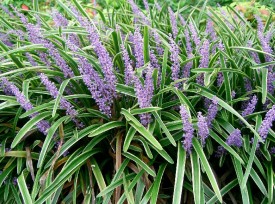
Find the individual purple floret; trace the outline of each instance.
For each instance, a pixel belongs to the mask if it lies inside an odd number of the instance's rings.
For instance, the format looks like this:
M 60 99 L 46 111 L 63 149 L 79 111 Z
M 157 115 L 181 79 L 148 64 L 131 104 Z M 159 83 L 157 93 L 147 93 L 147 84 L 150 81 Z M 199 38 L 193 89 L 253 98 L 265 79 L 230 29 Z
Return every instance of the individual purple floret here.
M 236 95 L 236 92 L 233 90 L 232 89 L 231 95 L 232 99 L 234 99 Z
M 56 10 L 55 9 L 52 11 L 52 15 L 54 23 L 56 27 L 67 27 L 68 25 L 68 20 L 60 13 Z
M 209 135 L 209 129 L 207 124 L 206 119 L 202 114 L 201 112 L 198 112 L 198 124 L 197 122 L 198 129 L 198 133 L 199 135 L 203 146 L 205 145 L 205 141 L 206 139 Z
M 253 113 L 255 109 L 258 99 L 256 95 L 253 95 L 252 99 L 251 100 L 247 105 L 247 107 L 243 110 L 242 115 L 244 117 Z
M 139 78 L 136 75 L 134 79 L 135 91 L 138 101 L 139 107 L 142 108 L 150 107 L 153 95 L 154 90 L 152 74 L 153 70 L 150 64 L 149 64 L 146 70 L 146 75 L 144 83 L 144 85 L 143 86 Z M 151 121 L 151 115 L 147 113 L 145 114 L 141 114 L 140 117 L 142 126 L 143 124 L 146 128 L 148 125 Z
M 214 96 L 212 99 L 212 103 L 209 105 L 207 117 L 207 123 L 209 128 L 211 128 L 212 124 L 212 122 L 215 118 L 218 112 L 218 101 L 217 97 Z
M 182 121 L 183 127 L 183 142 L 182 140 L 183 147 L 189 155 L 190 153 L 191 155 L 192 145 L 192 140 L 194 132 L 194 129 L 191 122 L 190 121 L 190 117 L 185 106 L 183 105 L 181 105 L 180 108 L 180 113 Z
M 269 153 L 273 155 L 274 153 L 275 155 L 275 147 L 274 146 L 270 148 Z
M 179 48 L 178 46 L 172 38 L 170 36 L 170 46 L 171 46 L 170 50 L 171 54 L 170 57 L 172 64 L 171 68 L 172 72 L 172 76 L 171 76 L 173 81 L 175 81 L 179 79 L 180 68 L 179 53 Z M 178 85 L 179 84 L 175 85 L 178 86 Z
M 251 82 L 249 79 L 245 78 L 244 81 L 245 88 L 246 92 L 248 92 L 252 91 L 252 87 Z
M 124 45 L 121 45 L 121 47 L 123 58 L 124 63 L 125 67 L 124 76 L 125 74 L 125 84 L 127 85 L 131 85 L 133 82 L 134 70 L 133 72 L 132 62 L 126 49 Z
M 142 67 L 144 65 L 144 61 L 143 44 L 143 38 L 140 32 L 140 28 L 138 26 L 135 31 L 133 36 L 134 44 L 134 52 L 136 60 L 136 68 Z
M 173 38 L 175 39 L 177 37 L 178 33 L 177 22 L 176 17 L 174 13 L 170 7 L 168 7 L 169 14 L 171 26 L 172 28 Z
M 226 149 L 222 146 L 218 146 L 217 151 L 216 149 L 215 157 L 219 158 L 222 157 L 222 156 L 227 154 L 227 153 Z
M 226 143 L 230 146 L 232 146 L 241 147 L 243 143 L 242 140 L 241 131 L 239 129 L 235 129 L 228 137 L 226 140 Z
M 21 106 L 21 107 L 27 111 L 28 111 L 34 108 L 33 107 L 31 103 L 26 99 L 22 92 L 20 92 L 18 88 L 12 83 L 7 80 L 6 78 L 1 78 L 2 82 L 7 89 L 16 97 L 17 101 Z M 43 133 L 45 135 L 47 135 L 47 131 L 50 127 L 50 125 L 47 121 L 43 120 L 42 120 L 36 124 L 37 127 L 39 131 Z M 38 113 L 35 113 L 30 116 L 33 117 L 34 117 L 38 115 Z
M 264 142 L 268 134 L 269 130 L 272 126 L 273 121 L 274 123 L 275 117 L 275 105 L 272 106 L 272 107 L 267 113 L 258 131 Z

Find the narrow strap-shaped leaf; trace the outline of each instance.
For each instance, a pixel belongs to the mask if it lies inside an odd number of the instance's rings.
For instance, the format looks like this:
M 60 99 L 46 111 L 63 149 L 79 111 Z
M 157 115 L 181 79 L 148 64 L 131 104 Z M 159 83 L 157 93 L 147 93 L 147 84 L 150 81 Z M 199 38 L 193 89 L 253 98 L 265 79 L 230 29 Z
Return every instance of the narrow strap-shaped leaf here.
M 44 119 L 46 117 L 50 116 L 51 114 L 51 112 L 45 112 L 43 113 L 42 113 L 36 116 L 26 123 L 20 130 L 14 139 L 11 145 L 11 148 L 13 148 L 18 144 L 28 131 L 40 121 Z
M 30 204 L 34 203 L 33 202 L 30 195 L 25 181 L 24 174 L 22 173 L 18 178 L 18 184 L 21 195 L 23 197 L 24 203 Z
M 176 204 L 181 203 L 181 199 L 183 186 L 184 176 L 186 160 L 186 150 L 185 152 L 182 146 L 180 141 L 179 143 L 178 141 L 178 147 L 177 160 L 176 171 L 174 188 L 173 197 L 173 204 Z
M 211 168 L 203 151 L 197 139 L 193 139 L 193 144 L 194 148 L 198 155 L 207 175 L 212 187 L 218 198 L 221 203 L 222 201 L 222 197 L 216 180 Z
M 262 71 L 262 104 L 265 104 L 267 96 L 267 85 L 268 69 L 266 68 L 264 68 L 260 71 Z
M 123 146 L 123 151 L 126 152 L 127 152 L 128 149 L 134 136 L 136 132 L 135 128 L 134 127 L 130 127 L 125 138 L 125 140 Z
M 154 177 L 156 176 L 155 172 L 146 164 L 140 159 L 136 156 L 130 153 L 126 152 L 122 154 L 124 155 L 122 156 L 124 156 L 128 158 L 136 163 L 140 166 L 149 174 Z
M 52 113 L 52 117 L 55 117 L 56 113 L 58 107 L 62 96 L 64 91 L 70 80 L 71 79 L 67 79 L 65 80 L 64 80 L 60 86 L 58 93 L 58 95 L 55 102 Z
M 169 140 L 173 146 L 176 146 L 176 143 L 174 139 L 169 131 L 162 120 L 157 112 L 156 112 L 151 113 L 153 114 L 159 124 L 161 128 L 164 132 Z
M 144 54 L 143 52 L 144 56 L 144 62 L 145 64 L 149 62 L 150 61 L 150 57 L 149 42 L 149 35 L 148 26 L 145 26 L 144 29 L 143 38 L 144 36 L 144 43 L 143 48 Z
M 201 202 L 201 171 L 200 167 L 199 158 L 196 152 L 194 150 L 190 156 L 191 157 L 192 173 L 192 185 L 193 189 L 194 199 L 195 204 L 200 204 Z
M 115 128 L 124 126 L 125 124 L 123 122 L 119 121 L 112 121 L 107 123 L 103 125 L 102 125 L 93 131 L 89 134 L 89 137 L 93 137 L 101 134 L 107 131 Z
M 274 194 L 274 174 L 272 166 L 272 164 L 270 161 L 267 165 L 267 173 L 268 189 L 268 199 L 269 203 L 272 203 Z
M 106 188 L 106 184 L 104 178 L 100 169 L 95 159 L 93 158 L 91 158 L 91 162 L 93 167 L 93 171 L 92 171 L 95 177 L 100 190 L 101 191 Z
M 243 172 L 242 167 L 239 161 L 232 157 L 232 159 L 234 166 L 238 181 L 239 187 L 243 179 Z M 240 191 L 241 189 L 241 195 L 243 204 L 248 204 L 250 203 L 249 198 L 247 187 L 246 186 L 243 190 L 241 187 Z
M 131 114 L 126 110 L 124 109 L 122 109 L 121 112 L 126 118 L 129 122 L 131 126 L 133 126 L 136 130 L 137 131 L 143 136 L 154 146 L 160 150 L 162 150 L 163 149 L 159 142 L 155 139 L 155 138 L 140 122 Z
M 233 188 L 238 185 L 238 181 L 239 180 L 235 179 L 229 183 L 224 187 L 221 189 L 221 193 L 223 197 L 226 193 L 227 193 Z M 207 204 L 215 204 L 218 200 L 217 196 L 215 194 L 211 199 L 207 201 Z
M 50 143 L 52 140 L 52 138 L 55 133 L 57 129 L 60 125 L 62 123 L 69 118 L 71 117 L 69 116 L 65 116 L 59 119 L 52 125 L 48 131 L 48 133 L 45 139 L 43 144 L 42 149 L 39 155 L 39 159 L 38 161 L 37 168 L 40 168 L 43 163 L 44 159 L 45 159 L 46 153 Z
M 90 157 L 97 152 L 96 150 L 93 150 L 85 152 L 78 156 L 74 156 L 74 158 L 70 161 L 68 165 L 66 165 L 56 177 L 54 181 L 44 190 L 39 197 L 35 202 L 35 204 L 41 204 L 45 202 L 45 200 L 55 193 L 56 189 L 57 189 L 64 184 L 69 177 L 79 168 L 80 168 L 85 161 Z
M 156 204 L 157 202 L 157 200 L 159 192 L 160 185 L 162 180 L 163 174 L 167 165 L 168 164 L 161 164 L 159 168 L 158 172 L 153 185 L 152 195 L 151 199 L 150 204 Z

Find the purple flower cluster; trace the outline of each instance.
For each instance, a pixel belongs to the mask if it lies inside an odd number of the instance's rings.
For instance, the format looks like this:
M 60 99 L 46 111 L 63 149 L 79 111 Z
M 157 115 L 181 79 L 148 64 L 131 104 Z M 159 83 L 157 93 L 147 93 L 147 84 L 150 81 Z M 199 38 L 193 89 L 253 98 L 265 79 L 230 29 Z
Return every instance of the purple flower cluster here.
M 26 56 L 28 60 L 32 66 L 37 66 L 38 64 L 37 63 L 30 54 L 30 52 L 29 54 L 27 51 Z
M 108 88 L 98 74 L 94 69 L 86 58 L 82 56 L 78 56 L 78 68 L 82 76 L 83 80 L 85 84 L 88 88 L 93 98 L 96 102 L 99 107 L 100 111 L 105 114 L 109 117 L 111 116 L 111 107 L 113 102 L 113 98 L 110 94 L 109 96 L 109 92 Z
M 159 34 L 158 35 L 157 31 L 153 30 L 152 32 L 153 32 L 154 39 L 156 44 L 156 48 L 158 55 L 163 55 L 164 51 L 161 45 L 162 45 L 162 42 L 161 42 Z
M 131 7 L 133 12 L 135 15 L 134 21 L 136 24 L 137 20 L 137 17 L 140 17 L 143 21 L 145 23 L 148 25 L 150 24 L 150 22 L 148 18 L 144 15 L 142 11 L 140 11 L 140 10 L 133 0 L 128 0 L 129 3 Z
M 201 41 L 199 37 L 196 29 L 193 23 L 191 22 L 188 24 L 189 30 L 191 34 L 192 39 L 195 45 L 195 47 L 199 47 L 201 43 Z
M 209 50 L 210 44 L 208 40 L 205 40 L 200 50 L 200 55 L 201 55 L 199 67 L 202 68 L 207 68 L 209 63 Z M 198 84 L 203 85 L 204 85 L 204 74 L 202 73 L 200 74 L 199 75 L 196 80 Z
M 239 129 L 235 129 L 228 137 L 226 140 L 226 142 L 229 146 L 233 146 L 240 147 L 243 145 L 242 139 L 241 132 Z
M 143 3 L 147 12 L 151 11 L 150 10 L 149 5 L 147 0 L 143 0 Z
M 251 51 L 249 52 L 250 54 L 253 58 L 256 63 L 259 64 L 261 63 L 260 60 L 258 53 Z M 250 39 L 250 41 L 248 41 L 248 47 L 253 48 L 253 43 Z
M 144 66 L 144 61 L 143 44 L 143 38 L 140 32 L 140 28 L 138 26 L 135 31 L 133 37 L 134 49 L 134 53 L 136 60 L 136 68 L 138 68 Z
M 174 13 L 170 7 L 168 7 L 169 14 L 172 30 L 174 40 L 177 36 L 178 34 L 177 22 L 176 17 Z
M 23 93 L 19 91 L 19 90 L 13 83 L 9 82 L 6 78 L 2 78 L 2 83 L 10 93 L 16 97 L 17 101 L 21 106 L 21 107 L 27 111 L 28 111 L 34 108 L 33 107 L 31 103 L 29 101 L 23 94 Z M 37 126 L 38 130 L 44 134 L 45 135 L 47 135 L 47 130 L 50 128 L 50 124 L 46 121 L 44 120 L 40 120 L 42 121 L 38 122 L 36 126 Z M 34 117 L 38 115 L 38 113 L 35 113 L 30 116 L 33 117 Z
M 12 12 L 10 12 L 8 8 L 5 6 L 1 4 L 0 7 L 2 10 L 12 18 L 14 18 L 15 17 Z
M 218 112 L 218 101 L 217 97 L 213 97 L 212 99 L 212 103 L 209 105 L 207 117 L 207 123 L 209 128 L 211 128 L 213 120 L 214 120 Z
M 258 131 L 264 142 L 268 134 L 269 130 L 272 126 L 272 124 L 275 120 L 275 105 L 272 106 L 272 107 L 267 113 Z
M 62 97 L 60 101 L 60 106 L 61 108 L 66 110 L 66 115 L 69 115 L 75 123 L 79 128 L 83 127 L 83 124 L 76 119 L 77 114 L 78 114 L 76 110 L 74 108 L 72 104 L 64 98 Z M 59 93 L 58 89 L 57 88 L 54 83 L 49 80 L 49 78 L 44 74 L 42 73 L 38 76 L 40 76 L 41 81 L 45 86 L 48 91 L 49 91 L 51 96 L 55 99 L 58 97 Z
M 209 135 L 209 130 L 208 125 L 206 119 L 202 114 L 201 112 L 198 112 L 198 124 L 197 122 L 198 129 L 198 133 L 200 137 L 202 144 L 203 145 L 205 145 L 205 141 L 206 139 Z
M 116 84 L 117 80 L 115 75 L 114 72 L 112 60 L 108 52 L 101 42 L 99 34 L 97 32 L 96 27 L 91 24 L 88 20 L 88 19 L 81 16 L 75 8 L 72 8 L 72 9 L 80 24 L 85 28 L 88 33 L 88 38 L 90 41 L 98 58 L 100 64 L 104 75 L 104 82 L 105 80 L 104 87 L 104 97 L 108 98 L 108 103 L 105 105 L 111 105 L 114 97 L 116 97 Z M 110 111 L 106 111 L 109 112 L 110 114 Z
M 60 13 L 56 10 L 53 10 L 52 13 L 53 20 L 56 27 L 67 27 L 68 25 L 68 20 Z
M 125 67 L 125 72 L 124 70 L 125 76 L 125 84 L 127 85 L 131 85 L 133 82 L 134 70 L 133 72 L 132 62 L 126 49 L 124 45 L 121 45 L 122 55 L 123 53 L 123 59 Z
M 144 87 L 142 84 L 139 78 L 136 76 L 134 78 L 135 91 L 138 101 L 139 107 L 142 108 L 150 107 L 153 95 L 154 90 L 152 74 L 153 70 L 150 64 L 149 64 L 146 70 L 147 70 L 144 83 Z M 148 114 L 141 114 L 140 116 L 141 122 L 146 128 L 148 125 L 151 121 L 151 115 L 147 113 Z
M 171 45 L 170 51 L 171 53 L 170 57 L 172 64 L 171 68 L 172 72 L 172 80 L 176 81 L 177 80 L 179 79 L 180 68 L 179 53 L 180 52 L 179 49 L 178 45 L 176 44 L 174 40 L 170 37 L 170 47 Z
M 248 115 L 253 113 L 255 109 L 258 99 L 256 95 L 255 94 L 247 105 L 247 107 L 243 110 L 242 115 L 244 117 Z
M 182 121 L 183 127 L 183 139 L 182 144 L 183 142 L 183 147 L 190 155 L 192 148 L 192 140 L 194 132 L 194 129 L 191 122 L 190 121 L 190 117 L 185 106 L 183 105 L 181 105 L 180 108 L 180 113 Z

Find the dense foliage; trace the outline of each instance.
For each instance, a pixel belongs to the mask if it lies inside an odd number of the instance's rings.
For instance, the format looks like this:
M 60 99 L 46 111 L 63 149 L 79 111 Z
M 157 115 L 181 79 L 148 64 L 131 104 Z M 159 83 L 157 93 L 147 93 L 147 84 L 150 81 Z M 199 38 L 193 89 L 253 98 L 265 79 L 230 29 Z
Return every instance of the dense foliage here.
M 38 12 L 38 1 L 34 1 L 33 10 L 21 11 L 13 7 L 2 7 L 0 21 L 0 71 L 0 121 L 0 171 L 0 203 L 125 203 L 215 203 L 219 202 L 234 203 L 272 203 L 274 196 L 274 178 L 273 165 L 275 146 L 274 122 L 275 118 L 274 77 L 274 45 L 275 41 L 272 14 L 264 23 L 259 16 L 251 22 L 231 7 L 213 10 L 205 5 L 201 7 L 185 7 L 175 12 L 166 5 L 149 4 L 144 0 L 144 12 L 131 0 L 115 10 L 99 11 L 93 20 L 76 0 L 70 5 L 58 0 L 58 5 L 63 13 L 53 10 L 51 14 Z M 189 16 L 182 15 L 188 8 Z

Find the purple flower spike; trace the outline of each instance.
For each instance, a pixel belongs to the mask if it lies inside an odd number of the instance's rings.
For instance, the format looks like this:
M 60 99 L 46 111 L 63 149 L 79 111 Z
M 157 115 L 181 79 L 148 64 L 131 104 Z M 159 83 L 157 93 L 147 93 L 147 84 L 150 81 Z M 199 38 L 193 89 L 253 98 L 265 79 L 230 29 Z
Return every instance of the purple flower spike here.
M 161 45 L 162 45 L 162 42 L 158 33 L 156 32 L 158 31 L 153 30 L 154 40 L 155 40 L 156 48 L 158 55 L 163 55 L 164 51 Z
M 183 147 L 188 154 L 191 154 L 192 146 L 192 141 L 194 130 L 194 129 L 191 122 L 190 121 L 190 117 L 187 111 L 185 106 L 183 105 L 181 105 L 180 108 L 180 113 L 182 121 L 183 127 L 183 139 L 182 144 L 183 142 Z
M 151 11 L 150 10 L 149 5 L 147 0 L 143 0 L 143 3 L 147 12 Z
M 140 28 L 136 28 L 136 30 L 135 30 L 133 38 L 134 42 L 134 52 L 136 60 L 136 68 L 142 67 L 144 65 L 144 61 L 143 44 L 143 38 L 140 32 Z
M 207 120 L 208 127 L 211 128 L 212 124 L 212 122 L 215 118 L 218 112 L 218 101 L 217 97 L 213 97 L 212 102 L 209 107 L 208 109 Z
M 133 0 L 128 0 L 129 3 L 131 7 L 133 12 L 135 15 L 134 21 L 136 24 L 137 20 L 137 17 L 140 17 L 144 23 L 146 23 L 148 26 L 150 23 L 150 22 L 148 18 L 143 14 Z
M 4 86 L 4 90 L 9 90 L 9 94 L 10 93 L 16 97 L 17 101 L 21 106 L 21 107 L 27 111 L 28 111 L 34 108 L 33 107 L 31 103 L 26 98 L 23 94 L 23 93 L 19 91 L 19 90 L 13 83 L 9 82 L 6 78 L 2 78 L 2 83 Z M 50 125 L 47 121 L 43 120 L 39 121 L 41 122 L 38 122 L 36 126 L 37 126 L 38 130 L 44 134 L 45 135 L 47 135 L 47 131 L 50 127 Z M 38 115 L 38 113 L 35 113 L 30 116 L 33 117 L 34 117 Z
M 67 27 L 68 25 L 68 20 L 60 13 L 56 10 L 53 10 L 52 12 L 53 20 L 55 24 L 56 27 Z
M 150 107 L 153 95 L 154 89 L 152 75 L 153 70 L 150 64 L 149 64 L 147 68 L 146 79 L 145 77 L 144 87 L 142 84 L 139 78 L 135 76 L 134 80 L 135 90 L 136 95 L 138 99 L 138 103 L 140 108 L 143 108 Z M 151 115 L 147 113 L 148 114 L 144 114 L 140 115 L 141 122 L 146 128 L 148 125 L 151 121 Z
M 201 139 L 201 141 L 203 146 L 205 145 L 205 141 L 206 139 L 209 135 L 209 131 L 208 126 L 206 120 L 206 119 L 202 114 L 201 112 L 198 112 L 198 124 L 197 122 L 198 128 L 198 133 Z
M 170 7 L 168 7 L 169 15 L 172 28 L 173 38 L 175 39 L 177 37 L 178 33 L 177 22 L 176 17 L 174 13 Z
M 172 38 L 170 36 L 170 44 L 171 48 L 170 50 L 171 54 L 170 57 L 172 64 L 171 68 L 172 72 L 172 80 L 176 81 L 177 80 L 179 79 L 180 68 L 179 53 L 179 48 L 178 46 Z M 178 86 L 177 84 L 176 86 Z
M 194 25 L 190 22 L 188 28 L 189 26 L 189 31 L 190 29 L 191 36 L 194 42 L 195 46 L 195 47 L 199 47 L 201 43 L 201 41 L 199 37 L 196 29 Z
M 242 113 L 243 118 L 244 117 L 253 113 L 255 109 L 255 107 L 257 103 L 258 100 L 256 95 L 254 95 L 251 100 L 247 105 L 247 106 Z
M 12 12 L 10 12 L 8 8 L 1 4 L 0 7 L 2 10 L 12 18 L 14 18 L 15 17 Z
M 274 123 L 275 117 L 275 105 L 272 106 L 272 107 L 267 113 L 258 131 L 264 142 L 268 134 L 269 130 L 272 126 L 273 121 Z
M 60 106 L 61 108 L 66 110 L 66 115 L 69 115 L 72 119 L 72 120 L 79 128 L 83 127 L 83 124 L 76 119 L 77 114 L 78 114 L 76 110 L 74 108 L 72 104 L 64 98 L 62 97 L 60 101 Z M 50 93 L 51 96 L 55 99 L 58 97 L 59 93 L 58 89 L 57 88 L 54 84 L 54 83 L 49 80 L 49 78 L 44 74 L 42 73 L 39 75 L 42 82 L 46 87 L 46 88 Z
M 210 45 L 208 40 L 205 40 L 200 50 L 200 53 L 201 57 L 199 67 L 202 68 L 207 68 L 209 63 L 209 49 Z M 197 78 L 197 83 L 201 85 L 204 85 L 204 75 L 202 72 Z
M 134 70 L 133 72 L 132 61 L 130 59 L 129 55 L 124 45 L 121 45 L 122 55 L 123 53 L 123 59 L 125 67 L 125 84 L 127 85 L 131 85 L 133 82 Z
M 228 137 L 226 141 L 226 143 L 230 146 L 242 147 L 243 143 L 242 140 L 241 131 L 239 129 L 235 129 Z

